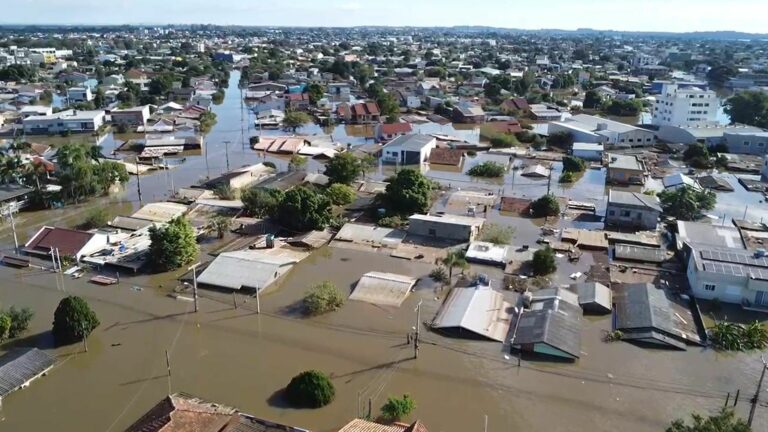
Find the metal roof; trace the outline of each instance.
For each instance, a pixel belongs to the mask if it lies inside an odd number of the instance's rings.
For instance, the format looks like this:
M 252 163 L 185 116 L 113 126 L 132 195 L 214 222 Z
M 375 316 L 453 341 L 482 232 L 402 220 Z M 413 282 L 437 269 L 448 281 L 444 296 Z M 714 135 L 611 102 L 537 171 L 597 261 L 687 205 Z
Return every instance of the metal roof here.
M 405 232 L 397 229 L 352 223 L 346 223 L 336 235 L 335 240 L 340 241 L 364 244 L 385 245 L 394 247 L 401 243 L 406 236 Z
M 410 292 L 412 287 L 416 284 L 417 280 L 414 278 L 391 273 L 373 272 L 368 272 L 361 277 L 349 298 L 349 299 L 387 306 L 400 306 Z
M 518 326 L 515 322 L 517 329 L 513 343 L 515 345 L 544 343 L 577 358 L 581 355 L 581 321 L 582 311 L 578 306 L 558 298 L 545 300 L 541 309 L 526 311 L 518 318 L 520 322 Z
M 744 250 L 745 248 L 741 235 L 738 229 L 732 226 L 726 225 L 721 226 L 705 223 L 677 221 L 677 233 L 678 247 L 682 247 L 682 243 L 688 243 L 697 247 L 705 248 L 702 246 L 717 247 L 726 247 L 730 249 L 739 249 Z
M 627 206 L 650 209 L 662 212 L 662 210 L 658 198 L 640 193 L 621 191 L 610 189 L 608 199 L 608 205 L 616 205 Z
M 401 135 L 384 145 L 384 148 L 398 146 L 403 150 L 418 151 L 425 147 L 435 140 L 435 138 L 429 135 L 419 134 L 409 134 L 405 135 Z
M 586 282 L 582 283 L 571 284 L 571 288 L 578 293 L 578 301 L 582 308 L 589 308 L 593 306 L 601 307 L 608 311 L 612 310 L 612 294 L 611 289 L 598 282 Z
M 667 258 L 666 251 L 660 248 L 646 247 L 623 244 L 616 244 L 614 256 L 617 259 L 629 260 L 646 262 L 659 263 L 665 261 Z
M 264 251 L 254 250 L 247 250 L 222 253 L 198 276 L 198 282 L 213 286 L 237 290 L 244 288 L 262 290 L 271 284 L 301 260 L 299 256 L 281 255 L 274 255 Z
M 438 329 L 461 328 L 492 340 L 503 342 L 509 330 L 512 305 L 504 300 L 503 295 L 489 287 L 478 286 L 469 288 L 455 288 L 451 291 L 438 313 L 433 323 L 433 327 Z
M 498 245 L 486 242 L 472 242 L 469 246 L 466 252 L 466 259 L 470 261 L 477 261 L 487 263 L 491 263 L 506 264 L 508 252 L 508 245 Z
M 19 197 L 32 192 L 34 190 L 31 188 L 16 184 L 4 184 L 0 186 L 0 202 L 8 200 Z
M 55 361 L 53 357 L 46 353 L 36 348 L 23 348 L 13 350 L 0 357 L 0 399 L 19 388 L 31 380 L 52 367 Z
M 476 226 L 482 226 L 484 223 L 484 219 L 475 217 L 452 215 L 427 215 L 415 214 L 409 217 L 410 222 L 414 220 L 428 222 L 433 222 L 473 227 Z
M 616 313 L 615 322 L 615 328 L 626 333 L 632 333 L 656 331 L 683 341 L 688 339 L 677 323 L 671 304 L 664 291 L 649 283 L 622 284 L 614 288 L 614 300 Z

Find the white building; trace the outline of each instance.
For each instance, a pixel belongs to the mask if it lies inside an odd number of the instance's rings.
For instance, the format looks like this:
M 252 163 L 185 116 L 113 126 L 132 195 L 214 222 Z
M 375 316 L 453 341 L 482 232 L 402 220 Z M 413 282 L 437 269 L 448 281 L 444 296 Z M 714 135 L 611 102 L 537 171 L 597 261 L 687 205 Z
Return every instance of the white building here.
M 68 132 L 92 132 L 97 130 L 104 122 L 105 118 L 105 114 L 103 110 L 89 111 L 66 110 L 49 115 L 39 116 L 31 116 L 26 118 L 22 121 L 25 134 L 46 134 Z
M 597 143 L 587 143 L 575 142 L 572 147 L 572 156 L 580 158 L 585 160 L 594 161 L 602 161 L 603 158 L 604 148 L 603 144 Z
M 94 96 L 89 87 L 75 87 L 67 89 L 67 96 L 69 103 L 73 103 L 88 102 L 93 100 Z
M 652 124 L 659 126 L 694 127 L 700 127 L 718 125 L 717 114 L 720 103 L 719 99 L 714 91 L 694 86 L 681 86 L 675 83 L 668 83 L 663 85 L 661 93 L 657 96 L 653 112 Z
M 437 140 L 433 136 L 419 134 L 400 135 L 388 143 L 382 149 L 382 157 L 384 162 L 393 163 L 404 165 L 413 165 L 420 164 L 426 161 L 430 154 L 437 144 Z
M 605 118 L 583 114 L 578 114 L 564 120 L 551 123 L 548 129 L 550 135 L 556 132 L 563 132 L 570 133 L 573 137 L 575 142 L 590 143 L 603 143 L 610 147 L 628 148 L 633 147 L 650 146 L 654 144 L 656 135 L 654 131 L 618 122 Z

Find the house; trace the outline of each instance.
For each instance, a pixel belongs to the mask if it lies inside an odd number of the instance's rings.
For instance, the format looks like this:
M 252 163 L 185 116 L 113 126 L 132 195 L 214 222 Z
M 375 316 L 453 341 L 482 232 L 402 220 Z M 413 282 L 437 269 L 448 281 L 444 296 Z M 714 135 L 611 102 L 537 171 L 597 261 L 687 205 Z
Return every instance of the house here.
M 417 420 L 410 424 L 408 424 L 397 422 L 391 424 L 385 425 L 362 419 L 354 419 L 340 429 L 338 432 L 428 432 L 428 430 L 424 424 Z
M 249 250 L 236 251 L 220 253 L 214 260 L 197 278 L 198 283 L 222 289 L 234 290 L 263 291 L 278 279 L 290 271 L 294 265 L 301 261 L 307 254 L 284 249 Z
M 657 197 L 635 192 L 629 192 L 613 190 L 611 189 L 608 194 L 608 202 L 606 210 L 605 224 L 610 225 L 638 228 L 644 230 L 655 230 L 662 211 Z
M 531 104 L 530 107 L 529 112 L 532 118 L 536 120 L 543 121 L 557 121 L 562 120 L 563 114 L 557 109 L 547 105 L 543 104 Z
M 335 83 L 327 83 L 326 91 L 332 101 L 339 102 L 349 102 L 351 98 L 351 88 L 350 84 L 346 83 L 341 83 L 337 82 Z
M 389 163 L 394 163 L 402 165 L 408 165 L 421 164 L 427 160 L 432 150 L 436 148 L 437 142 L 436 138 L 429 135 L 419 134 L 410 134 L 408 135 L 400 135 L 383 146 L 382 151 L 382 161 Z
M 383 306 L 392 306 L 399 307 L 410 293 L 417 282 L 417 279 L 410 277 L 392 273 L 374 272 L 367 272 L 359 280 L 349 298 L 351 300 L 360 301 Z
M 167 96 L 169 100 L 176 101 L 188 102 L 192 100 L 196 93 L 196 89 L 192 87 L 179 87 L 177 88 L 173 88 L 168 92 Z
M 17 210 L 26 207 L 29 198 L 34 191 L 34 189 L 24 186 L 16 184 L 7 183 L 0 185 L 0 207 L 5 208 L 9 208 L 12 210 Z
M 287 85 L 271 82 L 263 82 L 265 83 L 252 84 L 248 86 L 248 91 L 258 93 L 258 92 L 269 93 L 287 93 Z
M 620 284 L 613 287 L 614 311 L 614 329 L 620 331 L 622 335 L 621 340 L 637 342 L 652 346 L 684 350 L 687 344 L 696 344 L 699 339 L 697 335 L 684 331 L 680 326 L 680 320 L 675 315 L 675 310 L 662 288 L 658 288 L 651 283 L 634 283 L 632 284 Z
M 468 247 L 465 255 L 468 262 L 473 262 L 495 266 L 499 266 L 503 268 L 508 264 L 508 253 L 509 247 L 506 245 L 499 245 L 487 242 L 473 241 Z
M 529 111 L 530 107 L 526 99 L 522 97 L 513 97 L 506 100 L 501 104 L 501 108 L 510 111 L 519 111 L 523 113 Z
M 416 95 L 421 96 L 425 96 L 436 97 L 438 98 L 443 96 L 443 92 L 438 82 L 430 81 L 422 81 L 417 84 L 415 91 Z
M 551 173 L 550 169 L 540 164 L 536 164 L 534 165 L 529 165 L 523 169 L 520 175 L 525 177 L 540 178 L 544 178 L 549 177 Z
M 254 417 L 222 404 L 208 402 L 190 395 L 178 393 L 167 396 L 126 429 L 126 432 L 230 432 L 310 432 L 306 430 L 293 427 Z
M 607 171 L 606 182 L 610 183 L 625 184 L 644 184 L 646 173 L 645 165 L 637 157 L 632 155 L 614 154 L 608 153 L 608 167 Z
M 285 95 L 285 99 L 287 103 L 287 109 L 292 110 L 308 110 L 310 107 L 310 99 L 308 93 L 290 93 Z
M 11 350 L 0 356 L 0 407 L 2 404 L 2 400 L 7 397 L 10 393 L 28 386 L 34 380 L 45 375 L 55 365 L 55 358 L 45 352 L 35 348 L 17 348 Z
M 665 189 L 671 189 L 673 190 L 681 187 L 686 186 L 690 187 L 696 190 L 701 190 L 702 188 L 696 180 L 684 174 L 680 173 L 675 173 L 662 178 L 662 182 Z
M 31 116 L 22 120 L 24 132 L 28 134 L 47 134 L 69 132 L 75 133 L 84 132 L 93 132 L 99 129 L 104 122 L 105 116 L 105 112 L 100 110 L 90 111 L 66 110 L 54 114 L 42 116 Z
M 89 102 L 93 100 L 94 96 L 89 87 L 72 87 L 67 90 L 67 99 L 70 104 L 76 103 L 80 103 Z
M 480 106 L 467 102 L 462 102 L 455 106 L 452 113 L 453 121 L 459 123 L 464 123 L 477 124 L 485 122 L 485 113 Z
M 22 119 L 27 118 L 31 116 L 45 116 L 53 114 L 52 107 L 48 106 L 34 105 L 28 105 L 21 108 L 19 112 Z
M 584 282 L 570 285 L 570 289 L 578 294 L 578 302 L 585 314 L 602 315 L 611 313 L 612 307 L 612 292 L 608 287 L 598 282 Z
M 246 93 L 246 99 L 248 99 L 252 110 L 256 113 L 272 110 L 285 111 L 285 99 L 282 93 L 269 93 L 250 94 Z
M 688 244 L 690 251 L 688 259 L 687 278 L 693 295 L 699 298 L 710 300 L 717 299 L 722 302 L 738 304 L 747 309 L 768 312 L 768 262 L 763 249 L 752 252 L 738 247 L 729 247 L 724 244 L 707 246 L 708 245 L 693 243 Z
M 122 75 L 111 75 L 106 77 L 105 77 L 102 82 L 103 85 L 108 86 L 123 86 L 125 82 L 125 77 Z
M 513 306 L 504 300 L 504 296 L 500 292 L 493 290 L 490 286 L 479 283 L 473 287 L 452 289 L 438 311 L 432 323 L 432 328 L 450 336 L 477 339 L 485 339 L 500 342 L 504 342 L 510 327 Z
M 571 155 L 580 158 L 584 160 L 591 161 L 602 161 L 604 152 L 604 145 L 600 143 L 583 143 L 577 142 L 572 145 Z
M 89 255 L 102 249 L 107 245 L 108 236 L 103 234 L 93 233 L 71 229 L 43 226 L 24 246 L 23 251 L 29 254 L 36 255 L 49 258 L 52 250 L 57 250 L 59 256 L 71 257 L 78 261 L 82 256 Z
M 512 332 L 510 348 L 517 351 L 527 352 L 541 357 L 574 361 L 581 356 L 581 326 L 582 312 L 578 305 L 573 303 L 575 294 L 559 288 L 554 290 L 541 290 L 531 300 L 529 310 L 524 310 L 514 316 L 511 325 Z
M 351 124 L 368 124 L 380 122 L 380 110 L 378 104 L 375 102 L 367 102 L 354 104 L 342 103 L 337 106 L 337 117 L 341 120 Z
M 486 126 L 492 129 L 499 133 L 508 134 L 515 134 L 520 133 L 524 131 L 518 120 L 514 119 L 508 119 L 510 120 L 496 121 L 489 121 Z
M 376 127 L 376 136 L 379 141 L 390 141 L 398 136 L 407 134 L 411 133 L 413 129 L 410 123 L 404 122 L 396 122 L 394 123 L 388 123 L 378 124 Z
M 302 137 L 260 137 L 258 141 L 252 145 L 252 148 L 257 151 L 264 151 L 272 153 L 293 154 L 297 153 L 306 146 L 311 146 L 311 142 L 307 139 Z
M 473 241 L 479 234 L 484 224 L 485 220 L 481 218 L 452 215 L 421 215 L 417 214 L 409 217 L 409 221 L 408 234 L 438 238 L 442 240 L 456 241 L 464 243 Z
M 456 167 L 461 166 L 464 161 L 465 153 L 462 149 L 440 148 L 434 148 L 430 153 L 428 159 L 428 163 L 432 165 L 439 165 L 454 166 Z
M 150 116 L 150 105 L 145 105 L 136 107 L 120 109 L 113 109 L 110 113 L 111 121 L 113 125 L 120 125 L 134 127 L 141 126 L 145 126 Z
M 257 164 L 235 169 L 219 176 L 204 183 L 202 187 L 210 190 L 214 190 L 219 187 L 225 186 L 234 189 L 238 189 L 249 186 L 273 176 L 275 171 L 274 169 L 261 163 Z
M 598 143 L 604 143 L 609 146 L 618 147 L 633 147 L 650 146 L 654 144 L 656 136 L 654 131 L 618 122 L 601 117 L 582 114 L 578 114 L 561 121 L 552 122 L 549 126 L 549 134 L 560 132 L 570 133 L 573 137 L 575 142 Z

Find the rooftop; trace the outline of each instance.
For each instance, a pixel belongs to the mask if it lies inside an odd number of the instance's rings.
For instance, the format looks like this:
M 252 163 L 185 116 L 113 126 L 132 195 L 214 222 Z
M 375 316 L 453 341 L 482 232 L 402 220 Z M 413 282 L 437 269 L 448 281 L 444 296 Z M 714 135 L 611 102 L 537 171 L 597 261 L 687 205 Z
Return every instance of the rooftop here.
M 36 348 L 18 348 L 10 351 L 0 357 L 0 399 L 23 386 L 28 382 L 53 366 L 55 359 L 48 354 Z
M 424 215 L 416 214 L 409 217 L 410 221 L 418 220 L 416 221 L 434 222 L 466 226 L 470 227 L 475 226 L 480 226 L 484 224 L 484 219 L 475 217 L 452 215 Z
M 433 327 L 439 329 L 461 329 L 492 340 L 503 342 L 509 330 L 511 319 L 512 305 L 505 301 L 502 294 L 485 286 L 479 286 L 468 288 L 456 288 L 452 289 L 439 311 L 433 322 Z
M 640 171 L 644 171 L 644 167 L 637 158 L 636 156 L 611 153 L 607 156 L 609 156 L 609 162 L 608 167 L 610 168 L 632 170 Z
M 635 192 L 629 192 L 610 189 L 608 199 L 608 205 L 614 204 L 615 205 L 643 208 L 663 212 L 657 197 Z
M 435 141 L 435 138 L 429 135 L 419 134 L 409 134 L 405 135 L 401 135 L 384 145 L 384 148 L 395 146 L 398 146 L 404 150 L 418 151 Z

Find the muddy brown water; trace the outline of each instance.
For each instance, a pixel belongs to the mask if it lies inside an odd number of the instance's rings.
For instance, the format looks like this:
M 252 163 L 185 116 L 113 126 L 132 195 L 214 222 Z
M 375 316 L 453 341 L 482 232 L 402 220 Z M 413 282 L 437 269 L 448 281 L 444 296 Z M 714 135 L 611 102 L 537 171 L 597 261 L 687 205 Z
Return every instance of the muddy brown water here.
M 375 414 L 388 396 L 410 393 L 417 402 L 415 415 L 436 431 L 480 429 L 487 414 L 490 430 L 658 431 L 671 419 L 694 411 L 712 411 L 723 404 L 726 392 L 742 388 L 739 414 L 746 412 L 746 394 L 751 392 L 759 371 L 757 354 L 721 355 L 695 348 L 683 353 L 644 349 L 624 343 L 601 343 L 602 331 L 610 326 L 610 318 L 585 319 L 581 360 L 575 364 L 560 364 L 524 359 L 519 369 L 514 358 L 506 358 L 499 343 L 451 339 L 422 329 L 423 342 L 418 360 L 413 360 L 411 347 L 405 345 L 405 334 L 415 323 L 414 304 L 423 299 L 422 319 L 429 322 L 439 306 L 442 295 L 425 282 L 398 308 L 387 308 L 349 301 L 339 311 L 310 320 L 296 316 L 294 307 L 308 286 L 323 280 L 330 280 L 345 291 L 366 271 L 379 270 L 424 277 L 432 266 L 392 258 L 383 254 L 327 247 L 297 266 L 275 289 L 261 297 L 262 314 L 256 314 L 252 297 L 235 311 L 229 295 L 205 291 L 199 314 L 191 313 L 192 305 L 164 295 L 174 283 L 166 276 L 124 278 L 120 286 L 102 287 L 40 271 L 0 268 L 0 303 L 33 307 L 37 313 L 28 335 L 16 344 L 41 346 L 58 356 L 58 364 L 48 375 L 3 401 L 1 430 L 121 431 L 170 391 L 165 364 L 165 350 L 169 350 L 172 367 L 171 391 L 182 391 L 239 408 L 257 416 L 315 430 L 334 431 L 359 413 L 365 414 L 369 397 Z M 50 323 L 57 302 L 68 293 L 86 297 L 103 323 L 89 339 L 87 354 L 79 344 L 55 349 L 50 346 Z M 338 393 L 330 406 L 317 410 L 286 409 L 278 393 L 295 373 L 312 367 L 331 374 Z M 768 413 L 760 407 L 755 430 L 765 430 Z M 488 270 L 478 266 L 470 271 Z

